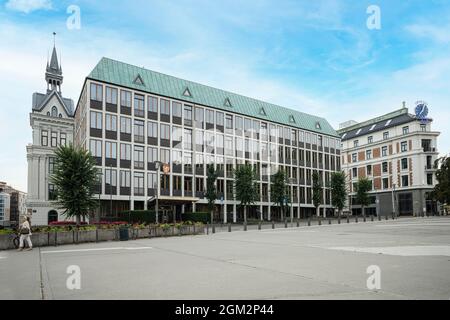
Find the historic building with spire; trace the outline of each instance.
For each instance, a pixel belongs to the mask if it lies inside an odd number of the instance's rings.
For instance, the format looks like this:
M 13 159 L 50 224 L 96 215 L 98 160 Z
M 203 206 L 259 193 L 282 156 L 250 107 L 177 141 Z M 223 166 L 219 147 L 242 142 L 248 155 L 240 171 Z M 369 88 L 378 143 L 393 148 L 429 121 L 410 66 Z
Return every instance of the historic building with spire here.
M 32 143 L 27 145 L 28 181 L 27 214 L 32 216 L 32 225 L 45 225 L 53 221 L 61 220 L 61 211 L 57 209 L 51 201 L 55 199 L 55 189 L 49 178 L 54 168 L 54 151 L 59 145 L 72 143 L 73 139 L 74 117 L 73 119 L 74 105 L 73 100 L 63 97 L 61 88 L 63 81 L 63 77 L 62 68 L 57 56 L 56 46 L 54 45 L 50 61 L 47 61 L 45 74 L 45 78 L 47 89 L 45 93 L 39 93 L 37 92 L 32 95 L 32 109 L 30 115 L 30 125 L 32 129 Z

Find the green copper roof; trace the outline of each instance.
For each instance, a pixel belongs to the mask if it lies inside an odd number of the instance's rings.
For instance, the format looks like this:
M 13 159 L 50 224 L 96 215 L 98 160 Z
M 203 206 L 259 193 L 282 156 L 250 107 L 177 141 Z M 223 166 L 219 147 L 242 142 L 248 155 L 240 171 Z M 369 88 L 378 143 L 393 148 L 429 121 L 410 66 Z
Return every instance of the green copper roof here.
M 269 103 L 186 80 L 181 79 L 121 62 L 106 58 L 102 58 L 89 75 L 89 79 L 105 82 L 146 92 L 215 108 L 281 124 L 337 137 L 338 135 L 328 122 L 323 118 L 307 114 Z

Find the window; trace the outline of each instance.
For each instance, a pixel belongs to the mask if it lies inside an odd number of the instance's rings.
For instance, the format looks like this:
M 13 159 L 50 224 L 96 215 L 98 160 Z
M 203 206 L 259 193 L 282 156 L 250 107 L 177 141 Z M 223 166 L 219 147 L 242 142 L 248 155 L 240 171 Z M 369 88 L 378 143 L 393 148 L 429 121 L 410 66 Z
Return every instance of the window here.
M 135 116 L 144 117 L 144 111 L 145 113 L 144 106 L 144 96 L 135 94 L 134 97 L 134 114 Z
M 192 106 L 186 105 L 184 107 L 184 124 L 190 126 L 192 126 Z
M 409 179 L 408 175 L 403 175 L 401 181 L 402 179 L 402 186 L 404 187 L 408 187 L 409 183 Z
M 134 175 L 134 195 L 139 196 L 143 196 L 144 194 L 144 173 L 142 172 L 135 172 Z
M 243 128 L 243 121 L 242 117 L 235 117 L 235 122 L 236 128 L 234 129 L 239 130 L 241 130 L 242 132 Z
M 123 90 L 121 90 L 121 106 L 131 108 L 131 92 Z
M 354 140 L 354 147 L 358 147 L 359 143 L 359 140 Z
M 372 151 L 371 150 L 367 150 L 366 153 L 366 160 L 368 160 L 372 159 Z
M 225 119 L 226 129 L 231 130 L 233 129 L 233 116 L 229 114 L 226 114 Z
M 352 176 L 353 178 L 357 178 L 357 168 L 352 168 Z
M 44 146 L 48 146 L 48 131 L 46 130 L 42 130 L 41 133 L 41 145 Z
M 188 150 L 192 150 L 192 130 L 190 129 L 184 129 L 184 148 Z
M 125 144 L 121 143 L 120 146 L 120 159 L 122 160 L 126 160 L 131 161 L 131 145 L 129 144 Z
M 222 126 L 223 128 L 224 124 L 224 113 L 220 112 L 216 112 L 216 125 L 218 126 Z
M 182 116 L 182 107 L 181 103 L 173 101 L 172 104 L 172 116 L 175 117 L 181 118 Z
M 404 135 L 408 134 L 409 132 L 409 126 L 406 126 L 402 128 L 402 131 Z
M 150 112 L 157 113 L 158 111 L 158 98 L 152 96 L 148 96 L 148 111 Z
M 102 85 L 94 84 L 96 83 L 91 83 L 90 90 L 90 96 L 91 100 L 100 101 L 102 101 L 102 95 L 103 97 L 102 90 L 103 89 Z
M 131 134 L 131 119 L 126 117 L 122 117 L 120 118 L 121 122 L 120 131 L 122 133 Z
M 157 154 L 157 148 L 150 147 L 148 148 L 147 157 L 147 161 L 148 163 L 152 163 L 158 161 Z
M 51 110 L 53 111 L 51 113 L 52 117 L 57 117 L 58 115 L 58 110 L 56 106 L 53 106 Z
M 137 169 L 144 169 L 144 147 L 142 146 L 135 146 L 134 149 L 134 168 Z
M 150 189 L 156 189 L 157 187 L 156 173 L 152 172 L 149 172 L 147 176 L 148 178 L 148 182 L 147 182 L 149 190 Z
M 48 167 L 48 172 L 49 174 L 53 174 L 54 170 L 55 162 L 55 158 L 53 157 L 49 157 L 48 159 L 49 169 Z
M 170 116 L 170 101 L 165 99 L 161 99 L 160 101 L 161 101 L 160 107 L 161 111 L 161 115 L 166 115 Z
M 102 113 L 98 112 L 90 111 L 90 128 L 102 130 Z
M 121 170 L 120 173 L 120 187 L 126 188 L 130 188 L 131 186 L 131 176 L 130 171 L 125 171 Z
M 117 131 L 117 116 L 109 114 L 106 114 L 105 117 L 106 124 L 105 124 L 107 132 L 108 131 Z
M 403 142 L 401 142 L 401 152 L 406 152 L 407 150 L 407 142 L 405 141 Z
M 66 137 L 66 133 L 60 133 L 60 145 L 66 146 L 67 139 Z
M 233 156 L 233 138 L 228 136 L 225 136 L 225 154 L 228 156 Z
M 401 170 L 407 170 L 408 168 L 408 159 L 406 158 L 402 158 L 401 161 Z
M 52 201 L 57 199 L 56 189 L 54 185 L 53 184 L 49 184 L 48 187 L 48 199 Z
M 155 138 L 157 138 L 158 128 L 158 123 L 156 122 L 149 121 L 148 124 L 147 129 L 147 133 L 148 137 Z
M 166 163 L 166 164 L 170 163 L 170 151 L 166 149 L 161 149 L 160 152 L 160 158 L 162 163 Z
M 382 156 L 385 157 L 387 156 L 387 146 L 383 146 L 385 147 L 382 147 Z
M 116 187 L 117 185 L 117 171 L 114 169 L 105 169 L 105 185 L 111 186 L 112 187 Z
M 427 184 L 429 185 L 433 185 L 433 175 L 434 174 L 430 173 L 428 174 L 427 175 Z
M 142 143 L 144 142 L 144 121 L 138 120 L 134 120 L 134 136 L 135 142 Z
M 352 160 L 353 164 L 355 162 L 357 162 L 357 155 L 358 154 L 354 153 L 352 155 Z
M 57 132 L 51 132 L 51 146 L 53 147 L 57 147 L 58 144 L 57 143 L 58 139 Z
M 161 139 L 170 140 L 170 125 L 162 124 L 160 126 L 160 133 Z
M 383 135 L 383 140 L 385 140 L 389 139 L 389 132 L 384 132 Z
M 382 181 L 382 185 L 383 189 L 388 189 L 389 187 L 389 178 L 383 178 Z
M 196 107 L 195 108 L 195 123 L 197 128 L 203 129 L 204 115 L 204 110 L 202 108 Z
M 367 165 L 366 169 L 367 173 L 368 176 L 372 175 L 372 165 Z
M 93 157 L 101 158 L 102 156 L 102 141 L 98 140 L 92 140 L 94 139 L 90 140 L 90 151 Z
M 106 103 L 113 104 L 117 104 L 117 89 L 106 86 Z
M 383 173 L 387 173 L 388 171 L 388 162 L 383 162 L 382 165 L 382 171 Z
M 210 110 L 206 109 L 208 110 L 205 110 L 205 115 L 207 125 L 208 124 L 212 124 L 213 126 L 214 122 L 214 111 Z
M 368 139 L 368 144 L 374 143 L 373 142 L 373 136 L 369 136 Z
M 420 127 L 422 132 L 425 132 L 427 128 L 426 125 L 427 124 L 421 124 Z
M 111 142 L 107 141 L 105 143 L 105 157 L 111 159 L 117 159 L 117 146 L 115 142 Z

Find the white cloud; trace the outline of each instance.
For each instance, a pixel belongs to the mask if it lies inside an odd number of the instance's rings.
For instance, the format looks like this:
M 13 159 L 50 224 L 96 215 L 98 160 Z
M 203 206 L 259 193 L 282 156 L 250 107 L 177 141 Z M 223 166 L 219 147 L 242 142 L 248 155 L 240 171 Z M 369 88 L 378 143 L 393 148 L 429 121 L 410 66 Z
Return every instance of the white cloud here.
M 442 26 L 431 25 L 427 24 L 412 24 L 414 25 L 409 25 L 405 27 L 406 30 L 417 37 L 426 38 L 440 44 L 450 44 L 450 34 L 448 30 L 450 29 L 450 24 Z
M 33 11 L 40 10 L 48 10 L 52 9 L 52 5 L 51 0 L 9 0 L 6 4 L 6 8 L 12 10 L 22 12 L 27 14 Z

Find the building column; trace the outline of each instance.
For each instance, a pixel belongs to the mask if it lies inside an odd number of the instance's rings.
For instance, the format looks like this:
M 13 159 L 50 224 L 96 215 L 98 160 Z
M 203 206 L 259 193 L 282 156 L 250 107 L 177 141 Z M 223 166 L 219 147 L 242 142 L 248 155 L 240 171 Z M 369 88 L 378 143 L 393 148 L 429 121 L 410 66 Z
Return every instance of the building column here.
M 223 213 L 223 221 L 225 225 L 227 222 L 227 214 L 226 210 L 227 212 L 226 207 L 227 206 L 224 202 L 224 204 L 221 204 L 221 209 Z
M 271 221 L 271 206 L 269 203 L 268 210 L 268 220 Z
M 236 223 L 237 219 L 236 208 L 236 204 L 233 204 L 233 222 Z
M 264 215 L 263 210 L 263 206 L 264 205 L 260 204 L 260 220 L 263 221 L 263 217 Z

